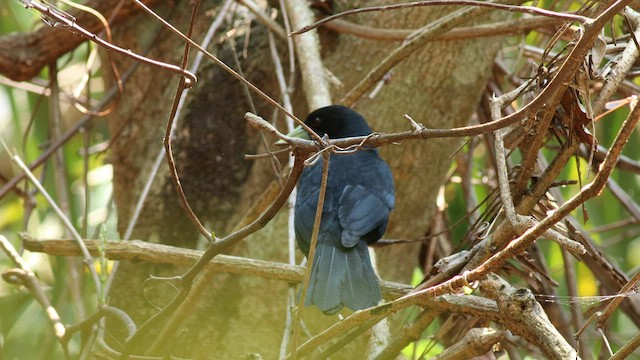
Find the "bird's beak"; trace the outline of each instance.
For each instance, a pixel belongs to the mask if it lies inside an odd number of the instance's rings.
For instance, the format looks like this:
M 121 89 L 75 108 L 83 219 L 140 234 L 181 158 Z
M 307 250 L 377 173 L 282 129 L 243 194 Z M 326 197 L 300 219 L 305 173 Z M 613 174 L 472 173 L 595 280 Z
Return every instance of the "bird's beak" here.
M 300 126 L 298 126 L 291 131 L 285 136 L 303 139 L 307 140 L 311 140 L 311 138 L 307 131 L 306 131 Z M 281 139 L 274 143 L 274 145 L 279 146 L 284 146 L 288 144 L 283 140 Z

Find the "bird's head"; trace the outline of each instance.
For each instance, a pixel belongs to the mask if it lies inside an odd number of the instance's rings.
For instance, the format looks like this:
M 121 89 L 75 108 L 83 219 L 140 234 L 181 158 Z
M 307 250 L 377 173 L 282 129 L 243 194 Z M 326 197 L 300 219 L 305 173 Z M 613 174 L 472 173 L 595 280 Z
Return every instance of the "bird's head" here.
M 305 123 L 312 129 L 322 137 L 326 134 L 330 138 L 334 139 L 370 135 L 372 131 L 363 116 L 347 107 L 339 105 L 332 105 L 326 107 L 320 108 L 314 111 L 307 116 Z
M 331 139 L 335 139 L 370 135 L 372 131 L 363 116 L 347 107 L 339 105 L 332 105 L 320 108 L 310 113 L 307 117 L 304 122 L 322 138 L 325 134 Z M 286 136 L 310 139 L 309 134 L 301 127 L 297 127 Z

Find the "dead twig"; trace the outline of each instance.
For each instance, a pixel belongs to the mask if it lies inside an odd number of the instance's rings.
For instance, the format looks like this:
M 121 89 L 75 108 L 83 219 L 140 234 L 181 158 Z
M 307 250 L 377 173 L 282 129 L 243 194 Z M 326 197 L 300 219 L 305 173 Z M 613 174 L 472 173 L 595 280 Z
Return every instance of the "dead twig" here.
M 134 260 L 157 264 L 170 264 L 178 266 L 191 266 L 203 255 L 203 251 L 182 248 L 136 240 L 127 241 L 107 240 L 104 244 L 104 254 L 106 258 L 115 261 Z M 305 272 L 303 266 L 220 254 L 205 265 L 208 270 L 215 272 L 223 272 L 283 281 L 291 283 L 301 283 Z M 28 251 L 43 253 L 55 256 L 81 256 L 81 251 L 75 240 L 61 239 L 34 239 L 28 236 L 23 236 L 23 245 Z M 411 289 L 409 285 L 380 280 L 380 284 L 386 299 L 394 299 L 407 293 Z M 93 256 L 99 256 L 100 240 L 85 240 L 86 247 Z
M 349 10 L 327 17 L 311 25 L 302 28 L 291 33 L 290 36 L 302 34 L 335 19 L 356 14 L 369 12 L 397 10 L 418 7 L 452 5 L 456 5 L 491 8 L 513 12 L 526 13 L 544 16 L 559 19 L 566 21 L 573 21 L 585 23 L 591 20 L 590 18 L 575 14 L 556 12 L 531 6 L 520 6 L 504 4 L 493 2 L 470 1 L 464 0 L 429 0 L 427 1 L 422 1 L 407 3 L 379 6 L 366 7 Z
M 491 36 L 506 35 L 517 35 L 526 33 L 527 31 L 558 24 L 564 22 L 562 20 L 540 16 L 532 16 L 501 22 L 456 28 L 433 38 L 433 41 L 451 41 Z M 389 29 L 375 28 L 350 22 L 345 20 L 337 19 L 323 25 L 324 27 L 339 33 L 348 34 L 367 39 L 381 41 L 404 41 L 411 35 L 415 33 L 418 29 Z
M 307 262 L 304 279 L 301 288 L 301 293 L 297 308 L 294 311 L 292 336 L 291 341 L 292 353 L 291 358 L 297 359 L 297 347 L 298 335 L 300 327 L 302 312 L 307 294 L 308 287 L 310 280 L 315 257 L 315 252 L 317 244 L 324 204 L 327 184 L 330 160 L 330 153 L 324 152 L 322 156 L 323 160 L 322 176 L 319 190 L 318 199 L 312 232 L 312 235 L 309 247 L 309 252 L 307 256 Z
M 194 74 L 184 70 L 177 66 L 148 58 L 148 57 L 137 54 L 128 49 L 121 48 L 100 38 L 95 34 L 78 25 L 73 17 L 64 12 L 37 1 L 27 0 L 20 0 L 26 8 L 30 8 L 39 11 L 47 22 L 57 27 L 61 27 L 75 32 L 88 40 L 92 41 L 105 48 L 106 50 L 115 52 L 145 64 L 157 67 L 161 69 L 176 73 L 188 79 L 188 87 L 193 86 L 197 80 Z

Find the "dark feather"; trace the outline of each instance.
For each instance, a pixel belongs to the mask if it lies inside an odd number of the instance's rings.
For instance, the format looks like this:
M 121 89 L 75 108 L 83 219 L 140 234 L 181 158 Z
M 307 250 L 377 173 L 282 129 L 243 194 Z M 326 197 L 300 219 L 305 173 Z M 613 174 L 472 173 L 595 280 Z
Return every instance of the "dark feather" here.
M 393 181 L 389 167 L 379 156 L 375 149 L 367 149 L 350 154 L 335 154 L 331 156 L 326 193 L 312 273 L 305 305 L 315 305 L 327 314 L 338 312 L 343 306 L 356 310 L 376 305 L 381 299 L 377 278 L 370 261 L 367 245 L 380 239 L 386 228 L 389 215 L 394 206 L 394 194 Z M 294 227 L 298 244 L 301 250 L 308 256 L 322 174 L 323 160 L 304 170 L 298 185 Z M 333 106 L 314 111 L 305 121 L 318 133 L 334 138 L 366 135 L 372 132 L 360 115 L 345 107 Z

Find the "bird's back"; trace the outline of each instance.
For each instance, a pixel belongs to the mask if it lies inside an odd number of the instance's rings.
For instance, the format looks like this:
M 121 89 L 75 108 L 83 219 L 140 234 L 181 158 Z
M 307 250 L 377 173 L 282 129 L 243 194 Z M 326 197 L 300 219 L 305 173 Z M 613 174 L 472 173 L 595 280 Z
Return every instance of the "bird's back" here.
M 343 229 L 338 220 L 341 198 L 350 187 L 362 186 L 382 203 L 387 209 L 379 209 L 389 213 L 394 206 L 394 192 L 392 176 L 388 166 L 373 149 L 349 154 L 335 154 L 331 156 L 329 173 L 324 203 L 321 227 L 321 235 L 329 237 L 339 245 Z M 305 168 L 298 185 L 295 214 L 295 227 L 299 244 L 304 253 L 308 254 L 309 243 L 311 239 L 314 218 L 317 205 L 322 175 L 323 161 L 321 158 L 315 165 Z M 369 244 L 379 240 L 384 231 L 376 238 L 366 239 Z M 371 211 L 376 209 L 363 209 L 357 208 L 351 211 Z M 386 227 L 386 220 L 379 225 Z M 361 217 L 367 217 L 365 212 Z
M 394 207 L 394 197 L 393 180 L 388 166 L 379 156 L 376 150 L 364 150 L 349 154 L 333 154 L 330 159 L 329 174 L 312 275 L 307 297 L 307 305 L 314 304 L 327 313 L 334 313 L 344 306 L 356 310 L 376 305 L 381 298 L 376 276 L 371 265 L 367 245 L 380 239 L 386 228 L 389 213 Z M 294 227 L 298 244 L 304 253 L 308 255 L 322 175 L 322 159 L 316 164 L 305 169 L 299 182 L 296 202 Z

